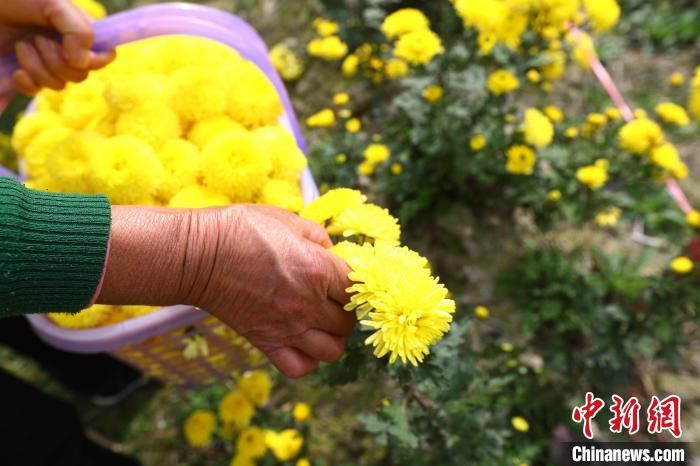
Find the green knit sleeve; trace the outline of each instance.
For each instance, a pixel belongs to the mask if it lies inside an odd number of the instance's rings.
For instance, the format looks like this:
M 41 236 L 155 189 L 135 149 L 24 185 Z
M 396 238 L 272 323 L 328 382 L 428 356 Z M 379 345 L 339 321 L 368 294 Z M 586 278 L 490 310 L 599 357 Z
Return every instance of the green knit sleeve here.
M 101 279 L 107 252 L 111 220 L 111 207 L 105 196 L 49 193 L 27 189 L 20 183 L 9 178 L 0 177 L 0 317 L 23 314 L 45 312 L 77 312 L 89 304 Z

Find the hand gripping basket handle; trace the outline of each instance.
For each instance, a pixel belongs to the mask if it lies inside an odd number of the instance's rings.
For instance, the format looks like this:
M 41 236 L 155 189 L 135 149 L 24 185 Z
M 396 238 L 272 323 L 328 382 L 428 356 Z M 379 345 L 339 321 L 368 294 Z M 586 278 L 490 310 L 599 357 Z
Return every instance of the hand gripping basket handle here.
M 167 35 L 191 35 L 215 40 L 232 48 L 261 69 L 275 87 L 283 103 L 292 126 L 292 130 L 300 148 L 306 153 L 306 147 L 285 86 L 269 60 L 265 43 L 251 26 L 236 16 L 214 8 L 184 3 L 166 3 L 138 8 L 110 16 L 94 23 L 95 38 L 93 51 L 103 51 L 113 49 L 120 45 L 152 37 Z M 11 75 L 19 66 L 14 52 L 0 58 L 0 96 L 13 92 L 14 87 Z

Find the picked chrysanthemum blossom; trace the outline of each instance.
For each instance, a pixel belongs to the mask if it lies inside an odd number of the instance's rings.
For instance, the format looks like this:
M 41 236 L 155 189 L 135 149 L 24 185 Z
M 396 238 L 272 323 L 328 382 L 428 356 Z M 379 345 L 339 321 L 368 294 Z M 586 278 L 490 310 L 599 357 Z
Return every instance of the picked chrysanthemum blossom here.
M 361 323 L 374 331 L 364 342 L 374 347 L 374 355 L 379 358 L 389 355 L 389 362 L 393 363 L 398 359 L 416 366 L 429 354 L 430 348 L 449 331 L 455 309 L 455 302 L 448 298 L 449 291 L 431 273 L 426 259 L 408 248 L 377 241 L 374 245 L 366 243 L 361 246 L 353 243 L 341 242 L 332 250 L 345 260 L 351 269 L 349 277 L 354 284 L 347 291 L 351 293 L 351 300 L 344 309 L 357 312 Z
M 399 359 L 417 366 L 429 354 L 430 348 L 449 330 L 456 303 L 448 297 L 449 292 L 431 273 L 426 259 L 414 251 L 399 245 L 400 229 L 398 222 L 387 210 L 372 204 L 365 203 L 366 197 L 358 191 L 349 189 L 338 189 L 329 191 L 304 209 L 300 215 L 325 227 L 330 234 L 343 239 L 352 238 L 357 242 L 341 241 L 331 250 L 347 262 L 351 270 L 349 278 L 354 284 L 347 290 L 351 296 L 350 302 L 344 307 L 348 311 L 355 311 L 362 325 L 373 332 L 364 342 L 374 347 L 374 355 L 379 358 L 389 355 L 389 362 L 393 363 Z

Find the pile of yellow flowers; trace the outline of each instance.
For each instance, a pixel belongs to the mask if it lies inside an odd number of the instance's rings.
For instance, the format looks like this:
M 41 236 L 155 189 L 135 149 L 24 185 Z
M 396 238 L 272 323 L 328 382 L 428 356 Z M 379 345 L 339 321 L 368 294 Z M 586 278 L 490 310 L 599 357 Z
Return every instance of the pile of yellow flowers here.
M 272 383 L 269 376 L 266 372 L 258 370 L 243 374 L 237 381 L 237 387 L 219 400 L 218 415 L 213 410 L 199 409 L 191 413 L 186 420 L 183 427 L 184 436 L 189 445 L 196 448 L 204 448 L 211 444 L 217 431 L 217 424 L 220 425 L 219 433 L 224 442 L 232 442 L 235 447 L 235 455 L 229 464 L 233 466 L 252 466 L 270 451 L 278 462 L 287 462 L 299 457 L 304 445 L 303 434 L 296 428 L 289 428 L 279 431 L 264 428 L 254 425 L 258 409 L 269 404 L 272 387 Z M 307 421 L 311 415 L 311 408 L 305 403 L 297 403 L 292 410 L 292 421 L 298 427 Z M 306 458 L 298 458 L 296 464 L 301 466 L 310 464 Z
M 30 187 L 60 192 L 105 193 L 114 204 L 162 205 L 177 208 L 198 208 L 247 202 L 274 205 L 295 212 L 304 207 L 299 180 L 307 161 L 293 137 L 279 122 L 283 112 L 283 106 L 273 85 L 259 69 L 227 46 L 201 38 L 169 36 L 146 40 L 119 47 L 117 61 L 78 84 L 70 84 L 62 91 L 44 90 L 36 97 L 36 110 L 21 119 L 14 130 L 12 144 L 23 163 Z M 111 323 L 114 319 L 104 318 L 105 308 L 97 307 L 77 316 L 57 317 L 58 323 L 71 327 L 89 327 Z M 116 315 L 127 317 L 132 312 L 125 308 L 113 310 Z
M 354 284 L 348 290 L 352 299 L 344 309 L 356 312 L 361 324 L 373 332 L 364 342 L 373 346 L 375 356 L 380 358 L 388 354 L 390 364 L 399 359 L 417 366 L 429 352 L 430 348 L 449 330 L 455 308 L 455 302 L 448 298 L 448 290 L 431 274 L 427 260 L 408 248 L 400 246 L 400 227 L 397 220 L 385 209 L 366 202 L 366 197 L 358 191 L 342 188 L 329 191 L 304 209 L 300 215 L 325 227 L 329 234 L 340 241 L 333 247 L 333 251 L 347 262 L 351 270 L 349 277 Z

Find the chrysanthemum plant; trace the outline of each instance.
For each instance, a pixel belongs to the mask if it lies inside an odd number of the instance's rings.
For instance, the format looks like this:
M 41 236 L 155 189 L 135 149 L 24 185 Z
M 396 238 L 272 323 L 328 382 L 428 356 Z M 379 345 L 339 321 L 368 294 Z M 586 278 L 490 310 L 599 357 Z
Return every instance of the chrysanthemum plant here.
M 526 464 L 545 460 L 553 427 L 570 415 L 570 400 L 588 387 L 606 394 L 617 389 L 646 390 L 649 381 L 639 378 L 655 364 L 676 363 L 697 318 L 696 264 L 700 251 L 697 239 L 686 251 L 678 252 L 700 225 L 700 212 L 682 213 L 668 192 L 664 183 L 685 180 L 689 170 L 673 142 L 690 138 L 700 116 L 700 70 L 685 94 L 682 75 L 670 78 L 662 100 L 634 111 L 634 120 L 627 123 L 620 108 L 614 107 L 590 72 L 591 60 L 622 12 L 615 0 L 488 1 L 462 0 L 414 3 L 372 0 L 359 10 L 347 10 L 330 1 L 343 24 L 333 33 L 347 42 L 349 53 L 334 63 L 345 78 L 332 92 L 350 92 L 350 102 L 328 104 L 323 122 L 316 118 L 307 122 L 318 141 L 312 149 L 312 168 L 324 187 L 355 186 L 399 215 L 409 242 L 420 241 L 440 230 L 447 230 L 449 260 L 432 251 L 444 263 L 468 265 L 440 270 L 452 288 L 469 288 L 463 278 L 483 275 L 486 289 L 497 280 L 501 285 L 490 299 L 511 311 L 505 316 L 493 315 L 481 305 L 475 319 L 459 315 L 449 335 L 433 348 L 432 357 L 410 373 L 400 366 L 389 370 L 401 392 L 387 390 L 391 401 L 359 419 L 397 464 Z M 517 255 L 503 259 L 508 273 L 499 276 L 486 264 L 470 262 L 459 246 L 470 230 L 490 234 L 493 225 L 511 232 Z M 324 382 L 339 383 L 380 373 L 369 370 L 349 371 L 352 355 L 343 369 L 326 368 Z M 527 434 L 515 428 L 514 416 L 523 416 L 533 428 Z M 363 309 L 364 284 L 359 284 L 351 308 Z M 472 302 L 480 290 L 469 290 L 459 301 Z M 337 251 L 354 251 L 357 246 L 340 246 Z M 500 256 L 512 248 L 492 248 Z M 462 269 L 468 267 L 478 270 L 468 276 Z M 600 47 L 601 58 L 606 62 L 606 48 Z

